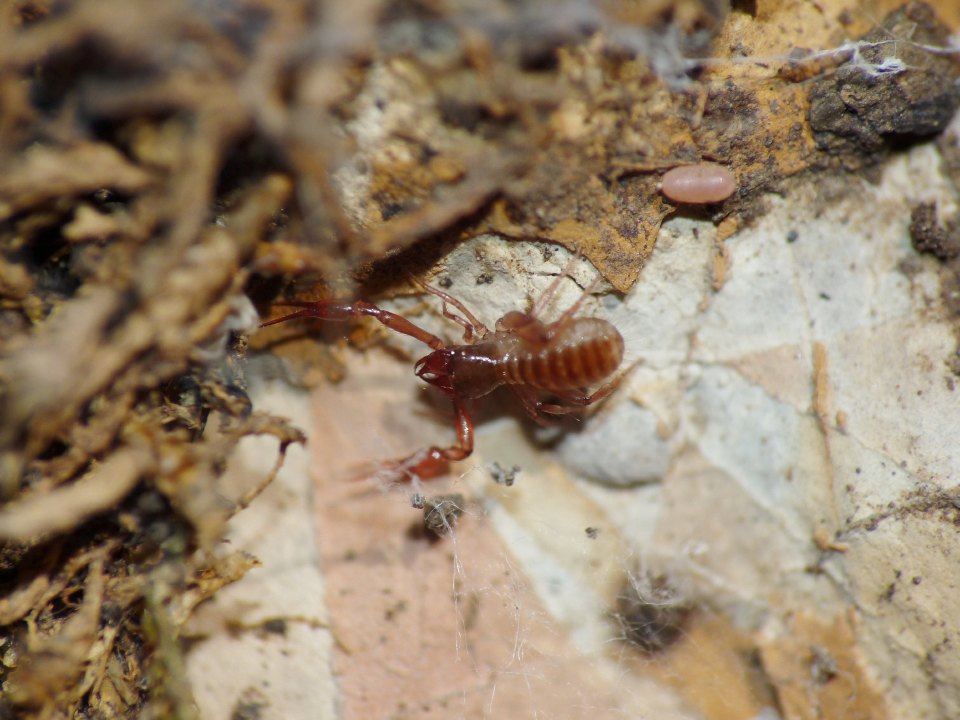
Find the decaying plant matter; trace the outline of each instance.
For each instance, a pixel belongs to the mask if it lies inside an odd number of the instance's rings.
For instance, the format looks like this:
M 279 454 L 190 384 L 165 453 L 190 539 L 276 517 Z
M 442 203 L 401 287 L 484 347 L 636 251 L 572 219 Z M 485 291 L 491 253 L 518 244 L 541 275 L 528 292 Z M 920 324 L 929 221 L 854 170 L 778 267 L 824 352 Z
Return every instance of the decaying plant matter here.
M 0 641 L 4 709 L 34 715 L 188 716 L 194 711 L 179 660 L 178 632 L 194 606 L 253 566 L 254 559 L 217 548 L 227 519 L 255 496 L 226 498 L 216 481 L 237 441 L 249 434 L 269 434 L 279 439 L 280 452 L 303 436 L 283 420 L 254 411 L 244 389 L 245 331 L 256 323 L 256 313 L 243 293 L 259 243 L 279 223 L 293 188 L 289 178 L 260 166 L 247 148 L 252 120 L 236 85 L 249 60 L 242 48 L 216 27 L 216 18 L 198 16 L 177 5 L 4 3 L 0 46 L 0 164 L 4 169 L 0 189 L 0 491 Z

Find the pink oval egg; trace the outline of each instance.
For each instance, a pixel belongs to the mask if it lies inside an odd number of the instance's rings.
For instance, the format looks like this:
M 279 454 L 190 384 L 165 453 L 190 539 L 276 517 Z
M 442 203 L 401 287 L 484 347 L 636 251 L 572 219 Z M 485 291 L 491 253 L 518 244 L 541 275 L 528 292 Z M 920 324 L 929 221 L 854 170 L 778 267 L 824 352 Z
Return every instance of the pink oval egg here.
M 736 178 L 728 168 L 714 163 L 701 163 L 696 165 L 680 166 L 673 168 L 664 174 L 661 181 L 661 190 L 665 196 L 674 202 L 688 204 L 700 204 L 720 202 L 730 197 L 737 188 Z

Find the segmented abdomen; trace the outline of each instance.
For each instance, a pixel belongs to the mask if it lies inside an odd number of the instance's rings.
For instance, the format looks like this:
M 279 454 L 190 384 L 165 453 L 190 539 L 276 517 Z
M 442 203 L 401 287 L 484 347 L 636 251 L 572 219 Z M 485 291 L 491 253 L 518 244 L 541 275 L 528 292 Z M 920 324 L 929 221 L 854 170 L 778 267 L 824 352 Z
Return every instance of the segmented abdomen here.
M 539 348 L 520 348 L 501 361 L 501 377 L 506 384 L 523 385 L 543 390 L 554 391 L 587 387 L 607 378 L 617 370 L 623 358 L 624 345 L 622 337 L 613 325 L 606 321 L 596 318 L 581 318 L 574 321 L 546 345 Z

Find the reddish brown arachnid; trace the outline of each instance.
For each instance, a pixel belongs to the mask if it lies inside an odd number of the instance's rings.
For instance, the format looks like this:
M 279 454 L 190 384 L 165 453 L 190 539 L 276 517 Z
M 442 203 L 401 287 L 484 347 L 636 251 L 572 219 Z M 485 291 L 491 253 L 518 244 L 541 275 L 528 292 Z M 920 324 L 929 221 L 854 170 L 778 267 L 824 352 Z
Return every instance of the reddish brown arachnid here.
M 587 388 L 608 379 L 620 366 L 625 348 L 621 334 L 608 320 L 574 316 L 590 289 L 554 322 L 544 323 L 540 316 L 567 272 L 557 278 L 529 312 L 510 311 L 498 320 L 491 332 L 460 301 L 411 277 L 414 283 L 442 300 L 442 315 L 463 327 L 463 344 L 451 345 L 401 316 L 362 300 L 348 301 L 333 299 L 304 302 L 287 301 L 276 305 L 301 308 L 296 311 L 263 323 L 261 327 L 300 318 L 312 318 L 328 321 L 344 321 L 370 315 L 387 328 L 422 341 L 433 350 L 415 363 L 415 374 L 450 397 L 456 417 L 457 443 L 448 448 L 430 447 L 385 466 L 401 478 L 429 478 L 445 473 L 449 463 L 467 458 L 473 451 L 473 424 L 465 402 L 483 396 L 506 384 L 519 398 L 529 416 L 543 424 L 542 413 L 558 415 L 571 412 L 607 397 L 622 380 L 622 373 L 588 395 Z M 544 402 L 543 395 L 554 398 L 557 402 Z

